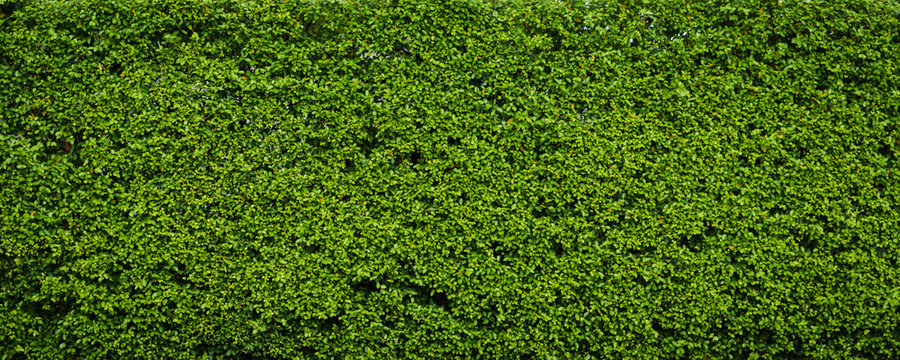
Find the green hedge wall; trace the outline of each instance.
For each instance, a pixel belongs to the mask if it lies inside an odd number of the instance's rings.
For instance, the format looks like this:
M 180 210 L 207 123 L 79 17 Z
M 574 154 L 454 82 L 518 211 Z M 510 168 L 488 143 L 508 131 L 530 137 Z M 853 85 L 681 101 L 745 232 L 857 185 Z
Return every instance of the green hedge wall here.
M 900 5 L 890 1 L 541 1 L 417 0 L 371 1 L 96 1 L 0 0 L 0 359 L 294 359 L 317 358 L 900 359 Z

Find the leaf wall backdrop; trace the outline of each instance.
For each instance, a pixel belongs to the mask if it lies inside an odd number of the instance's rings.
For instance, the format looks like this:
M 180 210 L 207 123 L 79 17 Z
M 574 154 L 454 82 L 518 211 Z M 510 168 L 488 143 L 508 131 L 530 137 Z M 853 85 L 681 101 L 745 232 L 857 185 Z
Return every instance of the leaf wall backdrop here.
M 900 359 L 900 68 L 900 5 L 891 1 L 479 1 L 475 0 L 315 1 L 95 1 L 5 0 L 0 9 L 0 359 L 310 359 L 314 358 L 707 359 Z

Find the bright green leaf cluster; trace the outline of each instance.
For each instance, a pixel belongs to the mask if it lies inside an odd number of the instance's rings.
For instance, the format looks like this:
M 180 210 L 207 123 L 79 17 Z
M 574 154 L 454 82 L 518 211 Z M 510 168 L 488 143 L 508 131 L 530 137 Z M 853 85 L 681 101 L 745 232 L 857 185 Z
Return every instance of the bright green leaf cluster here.
M 639 1 L 423 0 L 325 1 L 225 0 L 0 0 L 0 359 L 390 358 L 755 359 L 897 359 L 900 353 L 900 11 L 893 1 L 857 0 Z

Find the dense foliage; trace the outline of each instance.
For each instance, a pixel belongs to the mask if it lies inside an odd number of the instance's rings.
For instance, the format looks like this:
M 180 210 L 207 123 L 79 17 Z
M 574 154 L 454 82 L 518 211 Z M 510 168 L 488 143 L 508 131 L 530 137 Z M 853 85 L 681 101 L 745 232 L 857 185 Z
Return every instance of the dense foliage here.
M 900 359 L 900 58 L 900 13 L 895 3 L 874 0 L 652 1 L 601 2 L 429 0 L 314 2 L 243 0 L 90 1 L 6 0 L 0 12 L 0 359 L 241 358 L 693 358 Z

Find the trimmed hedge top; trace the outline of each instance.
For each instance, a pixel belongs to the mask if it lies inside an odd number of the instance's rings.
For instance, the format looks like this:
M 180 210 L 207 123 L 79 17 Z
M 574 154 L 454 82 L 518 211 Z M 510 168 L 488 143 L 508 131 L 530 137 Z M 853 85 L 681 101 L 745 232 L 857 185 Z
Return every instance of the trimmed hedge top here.
M 900 6 L 887 1 L 625 1 L 621 2 L 487 1 L 18 1 L 0 5 L 0 359 L 205 358 L 554 358 L 707 359 L 803 358 L 820 359 L 900 358 L 900 58 Z

